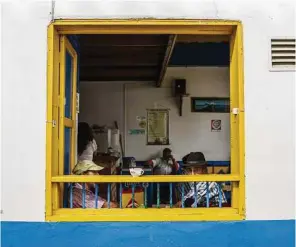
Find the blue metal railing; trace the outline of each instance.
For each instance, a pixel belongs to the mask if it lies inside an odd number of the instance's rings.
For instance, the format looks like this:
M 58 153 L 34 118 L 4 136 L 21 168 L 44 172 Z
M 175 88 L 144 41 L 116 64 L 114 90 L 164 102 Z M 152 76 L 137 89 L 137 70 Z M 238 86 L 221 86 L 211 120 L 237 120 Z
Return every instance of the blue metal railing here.
M 123 195 L 127 198 L 130 198 L 131 208 L 138 208 L 136 207 L 148 208 L 153 207 L 160 208 L 164 206 L 169 208 L 178 207 L 192 207 L 196 208 L 201 207 L 218 207 L 220 208 L 230 204 L 226 197 L 220 182 L 190 182 L 176 183 L 170 182 L 167 191 L 161 190 L 161 184 L 165 183 L 156 182 L 156 199 L 148 196 L 148 188 L 152 183 L 143 183 L 140 190 L 140 196 L 136 193 L 139 193 L 135 183 L 130 184 L 131 190 L 124 189 L 122 183 L 117 183 L 118 200 L 112 202 L 111 193 L 112 193 L 111 186 L 112 183 L 107 183 L 107 193 L 106 198 L 102 198 L 100 194 L 100 184 L 83 183 L 81 184 L 69 183 L 69 208 L 95 208 L 97 209 L 102 207 L 111 208 L 115 205 L 119 208 L 129 207 L 126 204 L 127 199 L 125 199 L 125 205 L 122 204 L 124 200 Z M 161 197 L 165 191 L 170 198 L 166 201 Z

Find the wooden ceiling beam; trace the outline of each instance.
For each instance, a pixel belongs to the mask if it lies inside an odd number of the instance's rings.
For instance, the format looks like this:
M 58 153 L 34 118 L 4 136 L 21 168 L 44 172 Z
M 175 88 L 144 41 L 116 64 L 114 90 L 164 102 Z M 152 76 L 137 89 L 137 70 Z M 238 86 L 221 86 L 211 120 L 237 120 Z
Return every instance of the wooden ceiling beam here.
M 108 47 L 81 47 L 81 54 L 82 56 L 86 56 L 89 54 L 108 55 L 112 56 L 112 55 L 116 56 L 122 54 L 141 54 L 143 55 L 149 53 L 160 53 L 167 47 L 165 46 L 160 47 L 158 46 L 149 46 L 145 47 L 141 46 L 132 46 L 128 47 L 114 46 L 110 46 Z
M 158 71 L 156 70 L 160 67 L 159 66 L 158 64 L 152 65 L 131 64 L 129 65 L 107 65 L 95 66 L 97 65 L 91 66 L 81 66 L 82 71 L 83 70 L 87 69 L 92 70 L 103 70 L 101 69 L 108 70 L 129 70 L 153 70 Z
M 85 58 L 81 58 L 80 62 L 80 66 L 83 67 L 99 67 L 104 66 L 108 67 L 117 66 L 157 66 L 161 63 L 162 59 L 163 56 L 155 56 L 152 54 L 148 55 L 147 53 L 147 57 L 138 56 L 130 57 L 121 57 L 113 58 L 115 57 L 103 58 L 99 57 Z
M 81 77 L 87 77 L 87 75 L 92 76 L 102 77 L 115 76 L 120 77 L 139 76 L 148 77 L 152 76 L 155 78 L 157 77 L 158 73 L 157 74 L 157 69 L 148 67 L 149 68 L 143 67 L 135 69 L 136 68 L 102 68 L 81 68 L 80 73 Z
M 101 81 L 105 82 L 118 81 L 129 81 L 129 82 L 133 81 L 137 81 L 154 82 L 156 78 L 157 77 L 149 76 L 145 77 L 141 76 L 128 76 L 124 77 L 120 76 L 104 76 L 106 77 L 98 76 L 91 76 L 87 75 L 85 76 L 80 76 L 80 81 Z
M 159 74 L 158 80 L 156 82 L 156 86 L 159 87 L 160 87 L 166 72 L 170 59 L 171 56 L 177 39 L 177 35 L 170 35 L 169 38 L 167 46 L 163 60 L 161 68 Z
M 82 47 L 87 46 L 134 46 L 132 45 L 139 46 L 160 45 L 166 45 L 167 41 L 168 35 L 81 35 L 80 38 L 80 42 Z

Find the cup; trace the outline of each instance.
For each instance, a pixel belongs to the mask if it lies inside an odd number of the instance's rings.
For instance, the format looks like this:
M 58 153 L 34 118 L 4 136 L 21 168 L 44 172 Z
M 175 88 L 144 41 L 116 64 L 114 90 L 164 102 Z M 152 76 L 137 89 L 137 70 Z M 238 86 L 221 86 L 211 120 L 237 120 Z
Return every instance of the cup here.
M 130 168 L 129 170 L 131 175 L 134 177 L 138 177 L 144 174 L 144 170 L 141 168 Z

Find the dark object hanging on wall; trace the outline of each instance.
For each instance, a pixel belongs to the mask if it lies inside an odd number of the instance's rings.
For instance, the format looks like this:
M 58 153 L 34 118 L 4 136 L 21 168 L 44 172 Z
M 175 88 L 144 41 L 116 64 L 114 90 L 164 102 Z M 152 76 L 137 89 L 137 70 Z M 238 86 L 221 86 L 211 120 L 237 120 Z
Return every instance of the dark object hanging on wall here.
M 229 113 L 230 111 L 230 100 L 229 98 L 207 97 L 200 98 L 198 97 L 192 97 L 191 100 L 191 111 L 194 112 L 202 112 L 221 113 Z
M 175 96 L 179 96 L 187 94 L 186 93 L 186 79 L 176 79 L 175 82 Z
M 179 112 L 179 116 L 182 116 L 183 98 L 184 97 L 189 95 L 186 92 L 186 79 L 176 79 L 174 82 L 174 93 L 176 98 L 177 96 L 178 100 Z

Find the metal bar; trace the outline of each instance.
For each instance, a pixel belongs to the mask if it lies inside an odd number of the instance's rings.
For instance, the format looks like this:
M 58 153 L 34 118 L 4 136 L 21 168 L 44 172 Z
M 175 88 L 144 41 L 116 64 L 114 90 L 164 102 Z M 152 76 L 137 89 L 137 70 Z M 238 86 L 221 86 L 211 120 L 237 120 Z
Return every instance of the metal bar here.
M 66 208 L 68 207 L 68 183 L 66 183 L 63 189 L 64 189 L 63 194 L 63 207 Z
M 222 205 L 222 196 L 220 183 L 217 183 L 218 187 L 219 197 L 219 206 L 221 209 Z
M 170 192 L 170 208 L 172 208 L 173 201 L 172 200 L 173 195 L 172 190 L 173 192 L 172 187 L 172 183 L 169 184 Z
M 133 182 L 132 187 L 132 208 L 134 208 L 135 194 L 135 185 Z
M 74 184 L 70 183 L 70 208 L 73 208 L 73 185 Z
M 120 208 L 122 208 L 122 183 L 120 183 Z
M 147 187 L 149 186 L 145 186 L 144 189 L 144 207 L 147 208 Z
M 194 199 L 195 197 L 194 205 L 195 209 L 197 206 L 197 195 L 196 182 L 194 182 Z
M 209 185 L 207 181 L 206 184 L 206 207 L 209 208 Z
M 161 207 L 160 206 L 160 185 L 161 184 L 157 183 L 157 208 Z
M 85 208 L 85 195 L 86 197 L 85 192 L 85 188 L 86 186 L 84 182 L 82 186 L 83 187 L 82 190 L 82 208 Z
M 110 203 L 111 189 L 111 185 L 112 184 L 108 183 L 108 189 L 107 196 L 108 208 L 110 208 Z
M 184 183 L 182 183 L 181 187 L 182 193 L 181 197 L 182 203 L 182 208 L 184 208 L 184 200 L 185 202 L 184 197 Z
M 99 185 L 97 184 L 95 184 L 95 207 L 97 210 L 98 206 L 98 199 L 99 189 Z
M 153 183 L 158 182 L 193 182 L 191 181 L 200 182 L 209 182 L 214 181 L 218 182 L 233 181 L 240 181 L 240 175 L 220 174 L 206 174 L 204 175 L 177 175 L 179 176 L 172 175 L 160 176 L 162 175 L 147 176 L 133 177 L 129 175 L 104 175 L 98 176 L 76 175 L 68 175 L 56 176 L 52 177 L 52 182 L 63 182 L 65 183 L 70 182 L 74 182 L 87 183 L 85 182 L 94 183 L 118 183 L 123 182 L 121 183 L 130 182 L 132 183 L 147 182 Z

